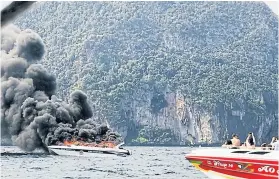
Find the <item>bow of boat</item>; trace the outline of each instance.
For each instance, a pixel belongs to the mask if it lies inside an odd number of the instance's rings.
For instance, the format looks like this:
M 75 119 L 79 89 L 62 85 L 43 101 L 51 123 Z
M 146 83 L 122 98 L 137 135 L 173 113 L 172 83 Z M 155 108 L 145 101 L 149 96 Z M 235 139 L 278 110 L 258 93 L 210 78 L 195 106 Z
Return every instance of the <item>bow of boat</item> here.
M 278 175 L 279 173 L 278 169 L 279 155 L 279 151 L 267 150 L 256 149 L 252 150 L 246 149 L 235 149 L 215 148 L 210 149 L 200 149 L 194 150 L 190 153 L 186 154 L 185 158 L 197 169 L 205 174 L 210 178 L 220 178 L 225 179 L 229 178 L 240 179 L 238 178 L 253 179 L 278 179 Z

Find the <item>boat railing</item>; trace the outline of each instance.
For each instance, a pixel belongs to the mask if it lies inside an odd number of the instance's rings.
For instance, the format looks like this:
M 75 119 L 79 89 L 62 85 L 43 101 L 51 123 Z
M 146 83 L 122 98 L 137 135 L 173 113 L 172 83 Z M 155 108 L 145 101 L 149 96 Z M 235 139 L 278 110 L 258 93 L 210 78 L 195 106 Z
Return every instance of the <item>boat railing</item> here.
M 274 150 L 274 147 L 253 147 L 239 146 L 226 145 L 222 145 L 222 148 L 233 149 L 249 150 L 272 150 L 270 151 Z
M 114 148 L 117 148 L 121 149 L 123 147 L 120 147 L 126 143 L 123 142 L 119 144 Z

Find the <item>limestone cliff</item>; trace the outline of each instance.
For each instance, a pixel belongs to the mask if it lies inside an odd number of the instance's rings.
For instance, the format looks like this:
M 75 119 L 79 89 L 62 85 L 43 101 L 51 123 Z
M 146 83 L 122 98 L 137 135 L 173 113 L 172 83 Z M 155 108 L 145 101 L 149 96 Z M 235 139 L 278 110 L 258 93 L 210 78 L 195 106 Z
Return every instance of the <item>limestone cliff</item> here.
M 125 137 L 126 143 L 143 144 L 183 144 L 203 142 L 214 143 L 224 142 L 232 133 L 237 133 L 244 140 L 248 132 L 254 132 L 258 142 L 268 142 L 273 135 L 278 135 L 278 86 L 278 17 L 262 2 L 190 2 L 185 2 L 40 2 L 16 20 L 15 24 L 24 29 L 29 28 L 39 33 L 47 47 L 44 63 L 46 68 L 56 74 L 58 87 L 57 92 L 62 99 L 75 89 L 81 89 L 87 93 L 94 109 L 94 119 L 107 122 Z
M 253 131 L 255 135 L 257 143 L 268 142 L 272 135 L 276 134 L 278 127 L 278 117 L 276 113 L 268 116 L 258 116 L 256 120 L 251 121 L 251 116 L 245 113 L 246 110 L 244 106 L 241 110 L 225 109 L 218 108 L 220 109 L 215 112 L 210 112 L 203 110 L 199 107 L 194 105 L 179 92 L 174 93 L 172 92 L 168 92 L 163 95 L 167 103 L 166 107 L 162 108 L 159 112 L 155 114 L 150 110 L 152 95 L 146 93 L 142 95 L 143 99 L 133 101 L 130 108 L 124 107 L 128 111 L 132 111 L 125 118 L 129 119 L 136 126 L 142 126 L 128 131 L 128 126 L 117 128 L 117 130 L 121 132 L 124 137 L 138 132 L 139 128 L 144 129 L 144 133 L 140 134 L 136 137 L 143 137 L 147 139 L 147 141 L 141 141 L 134 142 L 138 144 L 142 143 L 147 144 L 156 144 L 181 145 L 203 143 L 221 143 L 232 136 L 231 134 L 236 133 L 240 135 L 240 139 L 244 142 L 249 131 Z M 164 141 L 164 130 L 168 133 L 172 133 L 174 137 Z M 158 132 L 156 136 L 151 134 L 155 128 L 159 128 L 162 132 Z M 152 131 L 148 131 L 149 128 Z

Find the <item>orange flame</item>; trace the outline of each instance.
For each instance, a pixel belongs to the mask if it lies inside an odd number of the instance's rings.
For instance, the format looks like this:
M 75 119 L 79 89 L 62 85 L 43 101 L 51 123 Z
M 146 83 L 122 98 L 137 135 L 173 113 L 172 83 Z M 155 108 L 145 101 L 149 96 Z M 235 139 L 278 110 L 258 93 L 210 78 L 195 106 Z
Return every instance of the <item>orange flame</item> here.
M 94 142 L 95 143 L 90 143 L 82 141 L 78 141 L 75 139 L 71 139 L 73 140 L 65 140 L 63 143 L 63 145 L 68 146 L 74 145 L 75 146 L 82 146 L 95 147 L 110 148 L 114 148 L 116 145 L 116 143 L 112 141 L 103 141 L 98 144 Z

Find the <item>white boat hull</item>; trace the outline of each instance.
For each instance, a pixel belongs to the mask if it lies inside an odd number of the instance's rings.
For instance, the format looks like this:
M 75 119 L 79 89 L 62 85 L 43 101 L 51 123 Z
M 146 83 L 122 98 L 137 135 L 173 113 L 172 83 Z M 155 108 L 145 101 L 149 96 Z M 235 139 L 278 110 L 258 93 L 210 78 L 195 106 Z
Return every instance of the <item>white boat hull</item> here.
M 131 155 L 131 151 L 124 149 L 118 147 L 120 146 L 118 146 L 114 148 L 108 148 L 96 147 L 78 146 L 73 145 L 69 146 L 48 146 L 49 150 L 58 155 L 62 155 L 81 156 L 92 156 L 101 154 L 105 154 L 124 155 Z
M 96 153 L 82 152 L 72 151 L 68 151 L 64 150 L 64 151 L 57 149 L 51 149 L 51 151 L 52 151 L 56 154 L 62 156 L 79 156 L 92 157 L 98 155 L 106 155 L 108 154 L 100 153 Z

